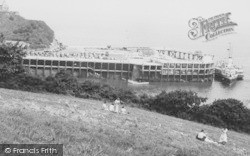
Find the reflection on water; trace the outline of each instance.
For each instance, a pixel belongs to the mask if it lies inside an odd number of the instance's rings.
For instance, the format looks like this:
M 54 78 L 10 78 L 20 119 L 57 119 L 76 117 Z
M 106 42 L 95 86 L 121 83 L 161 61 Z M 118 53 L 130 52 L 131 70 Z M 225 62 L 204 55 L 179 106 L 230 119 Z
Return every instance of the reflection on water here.
M 189 91 L 190 90 L 198 93 L 198 95 L 205 97 L 209 98 L 208 99 L 207 103 L 210 103 L 217 99 L 234 98 L 243 101 L 246 106 L 250 107 L 250 81 L 249 79 L 241 81 L 237 81 L 231 85 L 226 85 L 222 83 L 217 81 L 200 83 L 198 82 L 154 82 L 147 85 L 139 86 L 141 85 L 135 85 L 127 84 L 127 82 L 122 80 L 100 80 L 104 83 L 120 88 L 125 88 L 132 89 L 138 93 L 138 94 L 142 94 L 144 93 L 148 94 L 153 95 L 159 94 L 160 92 L 164 91 L 168 92 L 176 90 L 185 90 Z
M 166 82 L 150 83 L 149 85 L 143 86 L 128 85 L 126 81 L 120 80 L 102 80 L 102 81 L 111 85 L 111 86 L 115 86 L 119 88 L 131 88 L 137 92 L 138 94 L 145 93 L 153 95 L 155 95 L 161 92 L 162 91 L 168 91 L 166 92 L 177 90 L 191 90 L 197 92 L 200 96 L 207 97 L 208 99 L 207 103 L 210 103 L 217 99 L 234 98 L 243 101 L 246 106 L 250 107 L 250 65 L 248 62 L 249 58 L 241 58 L 237 60 L 243 65 L 244 71 L 244 76 L 245 74 L 244 80 L 240 81 L 237 81 L 231 85 L 225 85 L 218 81 L 201 83 L 193 82 Z

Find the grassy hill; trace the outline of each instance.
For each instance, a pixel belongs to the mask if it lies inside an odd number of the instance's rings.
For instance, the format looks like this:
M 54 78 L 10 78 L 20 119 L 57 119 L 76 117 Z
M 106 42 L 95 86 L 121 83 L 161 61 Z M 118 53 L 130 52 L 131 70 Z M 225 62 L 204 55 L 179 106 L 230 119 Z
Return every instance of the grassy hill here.
M 25 19 L 22 17 L 13 13 L 0 13 L 0 32 L 4 35 L 6 40 L 22 41 L 26 42 L 30 44 L 31 48 L 45 48 L 49 46 L 52 42 L 54 38 L 54 33 L 46 23 L 42 21 L 30 20 Z
M 217 141 L 220 135 L 221 130 L 217 128 L 188 121 L 147 111 L 141 109 L 129 107 L 127 109 L 130 114 L 125 115 L 112 113 L 101 109 L 102 103 L 103 102 L 99 101 L 80 99 L 68 96 L 49 94 L 41 94 L 10 90 L 4 89 L 0 89 L 0 104 L 1 108 L 0 117 L 0 143 L 60 143 L 64 144 L 64 156 L 90 155 L 101 156 L 129 156 L 140 155 L 151 156 L 153 155 L 172 156 L 229 156 L 242 155 L 245 148 L 245 154 L 250 155 L 250 136 L 232 131 L 228 131 L 229 142 L 224 146 L 220 146 L 213 144 L 199 141 L 195 139 L 197 132 L 204 129 L 212 139 Z

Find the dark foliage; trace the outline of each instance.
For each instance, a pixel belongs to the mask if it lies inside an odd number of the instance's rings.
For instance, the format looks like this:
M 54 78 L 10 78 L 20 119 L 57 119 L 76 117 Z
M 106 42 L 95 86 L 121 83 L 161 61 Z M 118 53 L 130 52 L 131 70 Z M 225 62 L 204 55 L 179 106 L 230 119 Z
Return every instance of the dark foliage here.
M 237 131 L 243 131 L 249 133 L 250 133 L 250 110 L 246 108 L 242 102 L 238 100 L 234 99 L 225 99 L 221 100 L 217 100 L 212 103 L 212 105 L 206 107 L 201 107 L 200 110 L 204 113 L 200 113 L 199 117 L 203 119 L 207 119 L 206 122 L 213 125 L 218 126 L 222 126 L 227 127 L 231 129 L 233 129 Z
M 157 111 L 158 112 L 165 114 L 176 116 L 180 115 L 183 116 L 183 113 L 187 113 L 194 107 L 198 107 L 201 103 L 206 102 L 207 98 L 205 98 L 197 96 L 197 94 L 191 91 L 187 91 L 177 90 L 178 91 L 173 91 L 168 93 L 164 91 L 155 97 L 153 101 L 151 102 L 149 107 L 152 109 Z
M 76 93 L 78 89 L 78 82 L 76 78 L 72 76 L 73 75 L 64 71 L 61 71 L 54 76 L 56 77 L 50 77 L 46 78 L 46 87 L 45 87 L 48 92 L 50 92 L 58 94 L 64 94 L 75 95 L 75 91 Z
M 2 44 L 0 43 L 1 44 L 0 49 L 0 78 L 1 80 L 5 80 L 9 78 L 10 76 L 24 72 L 24 71 L 21 64 L 22 58 L 23 56 L 24 58 L 25 54 L 22 47 L 17 43 L 15 45 L 9 44 Z

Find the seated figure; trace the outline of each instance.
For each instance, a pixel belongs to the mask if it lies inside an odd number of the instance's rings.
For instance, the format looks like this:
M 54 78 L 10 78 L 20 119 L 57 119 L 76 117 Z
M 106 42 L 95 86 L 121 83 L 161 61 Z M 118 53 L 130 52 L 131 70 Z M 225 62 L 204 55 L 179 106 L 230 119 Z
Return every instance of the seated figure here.
M 105 100 L 102 107 L 103 107 L 103 110 L 109 110 L 108 106 L 107 105 Z
M 196 139 L 203 141 L 205 141 L 205 140 L 207 137 L 204 131 L 205 130 L 202 130 L 197 134 Z
M 223 129 L 222 132 L 222 133 L 219 139 L 219 143 L 223 145 L 225 145 L 227 142 L 227 132 L 228 130 L 227 129 Z
M 115 112 L 115 108 L 113 102 L 109 107 L 109 111 L 114 112 Z
M 124 106 L 122 106 L 121 111 L 122 114 L 127 114 L 127 112 Z

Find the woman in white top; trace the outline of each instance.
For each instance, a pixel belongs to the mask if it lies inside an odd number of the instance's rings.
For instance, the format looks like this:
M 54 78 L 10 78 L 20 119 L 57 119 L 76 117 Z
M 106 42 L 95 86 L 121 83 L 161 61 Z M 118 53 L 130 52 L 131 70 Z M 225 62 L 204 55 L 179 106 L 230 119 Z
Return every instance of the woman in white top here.
M 223 129 L 222 132 L 221 137 L 220 135 L 219 143 L 223 145 L 225 145 L 227 142 L 227 132 L 228 130 L 227 129 Z
M 109 111 L 114 112 L 115 110 L 114 104 L 112 103 L 109 107 Z
M 114 103 L 115 103 L 115 112 L 118 113 L 119 113 L 119 108 L 120 102 L 120 98 L 117 98 Z

